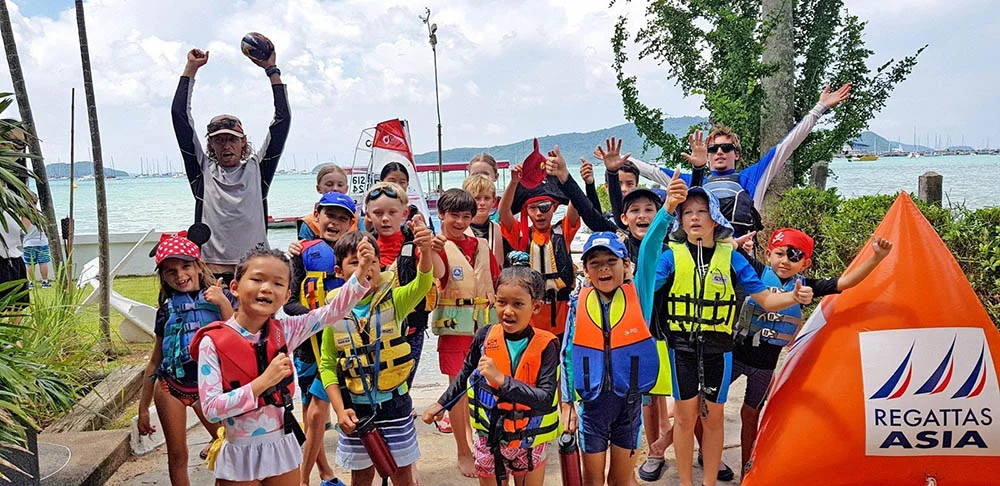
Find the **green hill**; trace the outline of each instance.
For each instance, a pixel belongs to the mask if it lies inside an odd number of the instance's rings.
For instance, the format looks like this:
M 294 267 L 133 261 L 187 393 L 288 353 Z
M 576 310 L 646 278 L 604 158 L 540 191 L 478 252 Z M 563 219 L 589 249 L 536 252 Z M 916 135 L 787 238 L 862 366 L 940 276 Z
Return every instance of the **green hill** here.
M 46 165 L 47 176 L 54 179 L 59 178 L 70 178 L 70 167 L 68 163 L 55 163 Z M 77 178 L 88 176 L 92 176 L 94 174 L 92 161 L 82 161 L 74 163 L 74 176 Z M 106 177 L 117 177 L 124 178 L 131 177 L 128 172 L 115 170 L 105 166 L 104 171 Z
M 543 153 L 558 145 L 566 160 L 572 164 L 582 156 L 591 159 L 593 150 L 607 138 L 614 136 L 623 139 L 622 147 L 624 152 L 633 152 L 634 156 L 643 160 L 649 160 L 659 155 L 660 151 L 654 147 L 647 152 L 642 151 L 643 140 L 637 132 L 634 124 L 628 123 L 604 129 L 583 133 L 567 133 L 552 135 L 539 136 L 540 149 Z M 443 150 L 443 161 L 448 162 L 463 162 L 482 152 L 487 152 L 499 160 L 510 160 L 513 164 L 521 161 L 534 149 L 531 138 L 510 144 L 486 147 L 465 147 Z M 668 132 L 678 135 L 688 134 L 690 126 L 707 122 L 705 117 L 677 117 L 666 120 L 664 125 Z M 437 161 L 437 151 L 414 155 L 417 163 L 429 163 Z

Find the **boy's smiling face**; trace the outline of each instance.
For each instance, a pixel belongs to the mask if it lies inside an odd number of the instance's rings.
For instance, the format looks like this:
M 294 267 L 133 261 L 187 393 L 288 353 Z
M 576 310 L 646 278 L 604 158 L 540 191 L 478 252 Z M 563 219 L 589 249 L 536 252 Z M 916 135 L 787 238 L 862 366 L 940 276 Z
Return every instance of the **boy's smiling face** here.
M 241 279 L 231 283 L 230 291 L 238 297 L 240 313 L 248 313 L 258 316 L 271 317 L 287 302 L 291 295 L 289 286 L 290 270 L 286 263 L 276 258 L 268 256 L 262 256 L 251 259 L 247 264 L 246 270 Z
M 811 266 L 811 258 L 802 258 L 796 262 L 792 262 L 789 258 L 790 248 L 793 253 L 802 251 L 789 246 L 779 246 L 767 251 L 766 255 L 769 264 L 779 278 L 784 280 L 793 276 L 801 273 Z
M 641 240 L 646 234 L 651 223 L 655 217 L 657 212 L 657 207 L 653 202 L 645 198 L 639 198 L 632 203 L 621 217 L 623 222 L 628 228 L 631 235 L 635 238 Z
M 379 236 L 391 236 L 401 231 L 401 226 L 405 223 L 407 215 L 407 209 L 400 200 L 392 197 L 382 196 L 368 202 L 367 207 L 367 216 Z
M 322 234 L 319 236 L 328 243 L 335 243 L 344 234 L 350 231 L 354 220 L 354 215 L 344 208 L 336 206 L 324 206 L 316 208 L 315 214 Z
M 527 214 L 532 224 L 533 229 L 540 233 L 548 232 L 551 228 L 552 221 L 557 205 L 552 201 L 547 199 L 542 201 L 535 201 L 526 205 L 524 210 Z
M 627 260 L 621 259 L 609 250 L 597 247 L 586 254 L 584 264 L 584 272 L 595 289 L 606 295 L 612 295 L 624 282 Z
M 688 237 L 688 241 L 694 243 L 700 239 L 705 243 L 714 242 L 715 227 L 718 225 L 712 218 L 709 209 L 708 201 L 703 197 L 691 197 L 683 203 L 681 210 L 681 227 Z
M 337 263 L 335 267 L 335 276 L 346 281 L 355 273 L 360 264 L 359 258 L 356 252 L 352 252 L 345 258 Z M 370 282 L 370 286 L 369 293 L 373 292 L 377 286 L 381 284 L 381 269 L 378 257 L 378 250 L 376 245 L 376 257 L 372 263 L 374 270 L 370 275 L 374 275 Z
M 465 232 L 473 220 L 472 211 L 447 211 L 440 215 L 441 219 L 442 229 L 447 238 L 452 239 L 460 240 L 465 238 Z

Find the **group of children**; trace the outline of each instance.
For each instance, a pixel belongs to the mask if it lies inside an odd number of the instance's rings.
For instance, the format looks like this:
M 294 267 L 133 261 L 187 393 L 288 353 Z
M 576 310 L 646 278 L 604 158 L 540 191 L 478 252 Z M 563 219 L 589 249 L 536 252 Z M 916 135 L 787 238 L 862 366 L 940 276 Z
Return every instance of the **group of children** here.
M 621 143 L 611 138 L 593 154 L 605 164 L 611 207 L 607 214 L 595 194 L 592 165 L 584 159 L 581 174 L 587 189 L 579 188 L 557 146 L 545 155 L 537 150 L 511 170 L 511 181 L 497 200 L 497 162 L 486 153 L 472 159 L 464 185 L 440 193 L 437 206 L 441 226 L 437 234 L 407 197 L 408 171 L 400 164 L 387 164 L 358 207 L 347 194 L 347 172 L 331 164 L 317 174 L 318 203 L 302 220 L 289 251 L 253 250 L 241 260 L 228 287 L 202 262 L 200 246 L 209 239 L 210 229 L 202 224 L 160 240 L 154 258 L 161 285 L 155 343 L 139 408 L 139 433 L 153 433 L 147 406 L 154 400 L 166 440 L 171 483 L 187 485 L 186 407 L 192 407 L 215 441 L 202 452 L 220 484 L 306 485 L 315 466 L 324 486 L 339 484 L 322 445 L 328 427 L 340 431 L 334 463 L 351 471 L 351 485 L 371 485 L 377 474 L 397 485 L 421 483 L 415 466 L 420 456 L 410 390 L 429 328 L 437 337 L 438 368 L 451 382 L 444 394 L 421 414 L 423 421 L 453 434 L 460 473 L 487 485 L 513 477 L 518 485 L 542 485 L 549 443 L 567 434 L 579 440 L 585 484 L 633 484 L 641 432 L 644 428 L 650 456 L 638 469 L 641 480 L 654 481 L 663 475 L 665 450 L 673 444 L 682 485 L 691 485 L 696 437 L 705 471 L 704 484 L 733 478 L 722 463 L 724 407 L 731 381 L 745 374 L 748 387 L 741 414 L 744 464 L 753 445 L 757 422 L 782 348 L 793 342 L 803 318 L 801 306 L 856 285 L 890 252 L 892 243 L 873 237 L 874 257 L 836 279 L 805 278 L 814 246 L 811 237 L 790 227 L 773 231 L 762 261 L 755 260 L 751 230 L 737 236 L 719 201 L 739 180 L 724 173 L 726 157 L 739 153 L 738 137 L 722 127 L 693 138 L 689 160 L 704 168 L 713 154 L 713 174 L 656 176 L 666 190 L 640 188 L 639 175 L 649 170 L 621 153 Z M 578 266 L 572 258 L 570 244 L 583 223 L 591 229 Z M 303 405 L 301 423 L 292 408 L 296 391 Z

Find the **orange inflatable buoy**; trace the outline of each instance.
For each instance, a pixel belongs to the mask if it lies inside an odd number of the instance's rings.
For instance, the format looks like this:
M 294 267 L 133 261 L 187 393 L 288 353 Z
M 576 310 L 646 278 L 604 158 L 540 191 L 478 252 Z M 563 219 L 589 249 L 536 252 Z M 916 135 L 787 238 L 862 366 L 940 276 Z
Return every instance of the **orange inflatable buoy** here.
M 874 234 L 894 242 L 894 249 L 863 283 L 843 294 L 825 298 L 807 322 L 789 351 L 787 362 L 775 379 L 743 486 L 784 484 L 797 485 L 856 485 L 999 484 L 995 476 L 1000 467 L 1000 387 L 997 380 L 997 359 L 1000 354 L 1000 336 L 952 255 L 907 194 L 901 193 Z M 869 258 L 873 249 L 869 245 L 852 261 L 852 267 Z

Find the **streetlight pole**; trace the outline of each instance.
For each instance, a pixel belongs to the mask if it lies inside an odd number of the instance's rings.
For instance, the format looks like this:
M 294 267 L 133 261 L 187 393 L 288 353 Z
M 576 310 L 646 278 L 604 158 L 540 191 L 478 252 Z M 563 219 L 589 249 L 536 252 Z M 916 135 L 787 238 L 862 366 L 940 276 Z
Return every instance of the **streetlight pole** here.
M 425 15 L 419 17 L 428 28 L 429 41 L 432 48 L 434 67 L 435 91 L 437 118 L 438 151 L 439 179 L 438 192 L 443 192 L 443 163 L 442 140 L 442 130 L 438 84 L 438 77 L 436 57 L 436 49 L 437 39 L 436 35 L 437 27 L 436 23 L 430 23 L 430 9 L 425 7 Z

